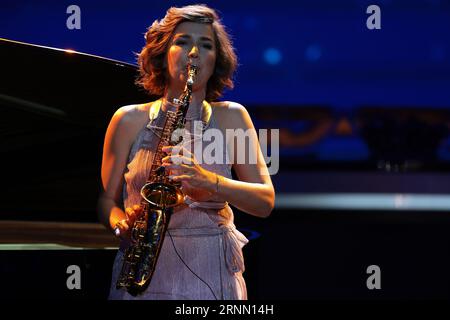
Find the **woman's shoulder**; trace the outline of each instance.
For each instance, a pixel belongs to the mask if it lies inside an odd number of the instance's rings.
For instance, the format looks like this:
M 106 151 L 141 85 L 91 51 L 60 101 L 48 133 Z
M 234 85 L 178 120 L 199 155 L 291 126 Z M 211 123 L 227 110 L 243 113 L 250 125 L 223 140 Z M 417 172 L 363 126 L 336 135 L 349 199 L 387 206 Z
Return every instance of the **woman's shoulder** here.
M 242 127 L 243 122 L 250 118 L 247 109 L 242 104 L 232 101 L 219 101 L 211 103 L 216 118 L 219 122 L 224 124 L 226 128 Z
M 153 102 L 148 102 L 150 103 L 138 104 L 134 104 L 122 106 L 116 110 L 113 116 L 113 118 L 117 118 L 122 122 L 126 123 L 130 123 L 134 122 L 140 118 L 141 118 L 148 115 L 148 111 L 150 106 Z
M 245 108 L 242 104 L 232 101 L 215 101 L 217 102 L 212 102 L 211 105 L 214 109 L 220 112 L 233 111 L 231 112 L 236 111 L 245 110 Z
M 134 128 L 138 129 L 144 125 L 148 122 L 148 115 L 149 109 L 153 101 L 152 102 L 140 104 L 132 104 L 119 107 L 115 112 L 111 119 L 111 123 L 115 123 L 118 127 L 122 127 L 126 131 L 133 131 Z
M 123 140 L 131 142 L 134 141 L 136 135 L 141 128 L 147 123 L 148 119 L 148 110 L 151 103 L 147 103 L 143 104 L 138 104 L 126 105 L 121 107 L 116 110 L 110 122 L 109 127 L 111 129 L 111 133 L 115 136 L 119 136 Z

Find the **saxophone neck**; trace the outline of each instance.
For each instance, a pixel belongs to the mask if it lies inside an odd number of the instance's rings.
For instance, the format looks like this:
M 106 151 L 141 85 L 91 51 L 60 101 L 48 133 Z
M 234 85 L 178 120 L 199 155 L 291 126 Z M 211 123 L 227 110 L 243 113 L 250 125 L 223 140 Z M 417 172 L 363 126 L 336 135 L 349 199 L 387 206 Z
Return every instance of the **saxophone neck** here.
M 184 90 L 180 97 L 177 99 L 173 99 L 174 104 L 183 105 L 189 104 L 191 99 L 192 93 L 192 89 L 193 85 L 195 82 L 198 71 L 198 67 L 196 65 L 190 64 L 188 66 L 188 70 L 187 79 Z

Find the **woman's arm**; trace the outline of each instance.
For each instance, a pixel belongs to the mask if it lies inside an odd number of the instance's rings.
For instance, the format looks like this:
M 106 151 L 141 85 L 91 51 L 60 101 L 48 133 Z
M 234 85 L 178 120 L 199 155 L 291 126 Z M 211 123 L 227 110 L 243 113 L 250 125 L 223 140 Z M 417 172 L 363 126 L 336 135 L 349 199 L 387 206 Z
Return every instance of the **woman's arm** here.
M 231 158 L 233 161 L 233 168 L 239 180 L 235 180 L 224 177 L 219 177 L 218 192 L 219 196 L 234 206 L 243 211 L 256 216 L 263 217 L 268 217 L 274 208 L 275 194 L 273 185 L 263 156 L 261 150 L 256 132 L 250 116 L 244 106 L 237 103 L 230 102 L 225 110 L 222 110 L 222 118 L 225 125 L 225 129 L 231 129 L 235 131 L 235 136 L 231 138 L 233 142 Z M 239 131 L 246 133 L 249 138 L 249 143 L 243 148 L 239 148 L 238 139 L 243 139 L 238 137 Z M 240 157 L 246 161 L 238 161 Z M 256 163 L 250 159 L 256 159 Z M 224 111 L 227 115 L 223 115 Z
M 132 117 L 130 114 L 130 107 L 122 107 L 113 115 L 106 132 L 104 143 L 101 172 L 102 185 L 103 189 L 98 201 L 97 209 L 99 221 L 112 230 L 118 221 L 128 218 L 120 204 L 122 200 L 123 173 L 125 168 L 128 155 L 132 141 L 130 136 L 132 132 Z

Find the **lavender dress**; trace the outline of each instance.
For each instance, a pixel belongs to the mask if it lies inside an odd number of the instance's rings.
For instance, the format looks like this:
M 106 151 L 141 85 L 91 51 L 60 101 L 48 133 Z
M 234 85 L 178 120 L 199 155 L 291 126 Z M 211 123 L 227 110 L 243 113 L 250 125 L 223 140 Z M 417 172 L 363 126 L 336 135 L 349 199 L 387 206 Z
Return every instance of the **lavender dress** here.
M 165 299 L 199 299 L 203 300 L 216 299 L 227 299 L 234 300 L 247 299 L 246 285 L 243 277 L 244 267 L 242 248 L 248 241 L 244 235 L 237 230 L 233 222 L 233 211 L 226 202 L 214 201 L 214 198 L 206 202 L 195 202 L 188 197 L 184 200 L 188 206 L 175 212 L 172 216 L 151 283 L 144 293 L 136 297 L 131 296 L 123 289 L 118 290 L 115 286 L 121 269 L 124 252 L 128 244 L 122 241 L 120 248 L 114 261 L 109 299 L 143 299 L 150 300 Z M 159 140 L 159 127 L 163 127 L 166 112 L 162 110 L 158 101 L 152 104 L 160 106 L 149 108 L 149 123 L 141 129 L 130 151 L 128 162 L 124 176 L 125 180 L 123 191 L 124 207 L 130 207 L 141 202 L 140 189 L 147 179 L 155 148 Z M 186 129 L 190 127 L 194 120 L 204 120 L 205 129 L 218 128 L 214 118 L 214 106 L 208 117 L 207 108 L 203 107 L 197 110 L 189 109 L 186 118 Z M 202 167 L 225 177 L 231 178 L 231 164 L 209 164 L 201 163 Z M 191 139 L 196 139 L 193 134 Z M 224 145 L 224 157 L 226 148 Z

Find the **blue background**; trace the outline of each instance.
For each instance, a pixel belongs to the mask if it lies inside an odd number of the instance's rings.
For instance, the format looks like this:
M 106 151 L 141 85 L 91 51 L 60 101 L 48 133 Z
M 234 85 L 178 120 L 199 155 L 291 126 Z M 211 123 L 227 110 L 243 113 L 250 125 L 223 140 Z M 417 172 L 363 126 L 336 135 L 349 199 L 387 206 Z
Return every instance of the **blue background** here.
M 346 0 L 342 1 L 321 0 L 315 1 L 280 1 L 203 1 L 219 11 L 234 40 L 240 64 L 236 78 L 236 88 L 226 94 L 225 98 L 247 104 L 301 105 L 322 104 L 338 109 L 354 108 L 363 105 L 435 107 L 448 107 L 450 99 L 450 37 L 450 1 L 439 0 L 379 1 Z M 67 48 L 133 63 L 135 59 L 133 52 L 139 52 L 144 43 L 143 34 L 154 20 L 162 18 L 169 6 L 180 6 L 193 3 L 189 1 L 91 1 L 80 0 L 74 1 L 2 1 L 0 5 L 0 37 L 54 47 Z M 381 30 L 368 30 L 366 26 L 367 8 L 372 3 L 381 7 Z M 70 30 L 66 28 L 67 6 L 75 4 L 81 8 L 81 30 Z

